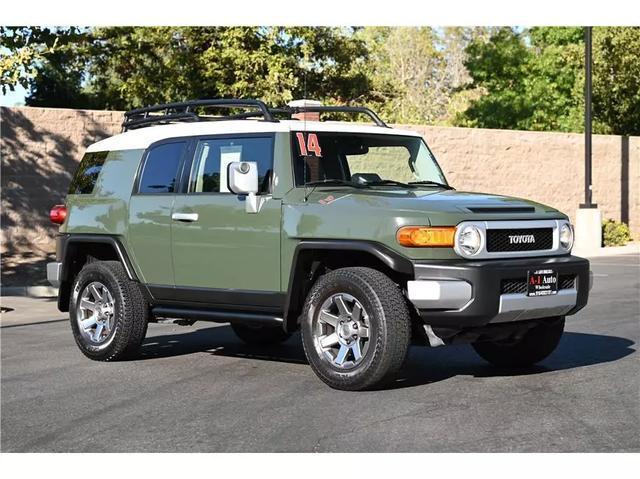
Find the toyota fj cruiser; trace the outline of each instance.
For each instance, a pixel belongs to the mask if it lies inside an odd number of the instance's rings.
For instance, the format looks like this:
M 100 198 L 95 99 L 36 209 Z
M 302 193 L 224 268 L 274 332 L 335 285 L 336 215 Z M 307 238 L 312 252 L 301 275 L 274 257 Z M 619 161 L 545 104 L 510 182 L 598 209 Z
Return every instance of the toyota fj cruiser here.
M 586 306 L 591 281 L 588 261 L 571 255 L 574 233 L 566 215 L 548 206 L 517 198 L 457 191 L 449 185 L 424 139 L 414 132 L 389 128 L 373 111 L 358 107 L 303 106 L 273 109 L 256 100 L 201 100 L 143 108 L 125 113 L 122 133 L 90 145 L 71 183 L 65 205 L 54 206 L 49 216 L 59 227 L 56 262 L 46 265 L 49 282 L 59 287 L 58 308 L 69 313 L 74 339 L 83 353 L 93 360 L 118 360 L 137 351 L 145 336 L 148 322 L 173 318 L 188 325 L 197 320 L 228 322 L 241 339 L 254 345 L 281 342 L 300 328 L 304 351 L 314 372 L 331 387 L 350 391 L 378 387 L 401 367 L 411 340 L 433 346 L 469 341 L 480 356 L 496 366 L 523 367 L 541 361 L 555 349 L 563 332 L 565 318 Z M 318 121 L 326 114 L 346 116 L 351 114 L 368 115 L 374 125 L 340 121 Z

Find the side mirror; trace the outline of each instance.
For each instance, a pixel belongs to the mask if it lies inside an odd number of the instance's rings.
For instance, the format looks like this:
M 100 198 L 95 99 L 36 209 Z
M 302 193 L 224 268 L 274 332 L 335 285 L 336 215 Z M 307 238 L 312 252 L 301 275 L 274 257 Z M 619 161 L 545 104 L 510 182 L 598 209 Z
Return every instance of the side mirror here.
M 258 191 L 258 170 L 256 162 L 231 162 L 228 166 L 228 188 L 232 193 L 240 195 L 247 194 L 256 194 Z
M 255 194 L 259 191 L 258 182 L 258 170 L 256 162 L 231 162 L 228 166 L 227 182 L 229 191 L 238 195 L 247 195 L 245 202 L 245 208 L 247 213 L 256 213 L 259 211 L 261 204 L 260 198 Z

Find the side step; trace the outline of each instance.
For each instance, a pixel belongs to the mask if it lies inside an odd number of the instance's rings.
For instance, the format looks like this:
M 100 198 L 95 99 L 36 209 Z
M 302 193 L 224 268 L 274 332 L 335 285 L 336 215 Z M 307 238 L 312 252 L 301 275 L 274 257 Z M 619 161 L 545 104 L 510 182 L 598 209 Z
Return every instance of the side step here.
M 217 322 L 224 323 L 250 323 L 265 324 L 282 325 L 283 318 L 268 314 L 248 312 L 209 310 L 166 306 L 154 306 L 151 311 L 152 315 L 157 318 L 176 318 L 192 320 Z

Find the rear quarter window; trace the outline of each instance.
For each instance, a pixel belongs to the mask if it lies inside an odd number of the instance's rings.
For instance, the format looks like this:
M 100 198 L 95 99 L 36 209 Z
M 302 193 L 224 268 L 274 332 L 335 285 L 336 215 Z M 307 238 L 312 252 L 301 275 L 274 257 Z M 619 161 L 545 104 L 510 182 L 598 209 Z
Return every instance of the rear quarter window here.
M 71 182 L 69 190 L 69 194 L 93 194 L 98 178 L 108 154 L 108 152 L 90 152 L 86 153 L 81 161 Z

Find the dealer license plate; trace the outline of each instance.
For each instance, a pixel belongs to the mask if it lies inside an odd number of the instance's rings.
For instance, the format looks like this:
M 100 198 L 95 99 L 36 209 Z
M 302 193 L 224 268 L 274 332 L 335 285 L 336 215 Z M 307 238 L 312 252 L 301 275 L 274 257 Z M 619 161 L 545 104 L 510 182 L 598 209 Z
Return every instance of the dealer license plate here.
M 557 271 L 550 269 L 541 269 L 537 270 L 529 270 L 527 278 L 527 296 L 538 296 L 555 295 L 558 291 L 558 276 Z

